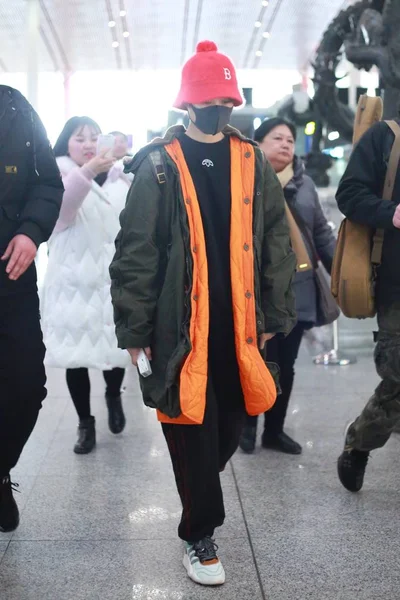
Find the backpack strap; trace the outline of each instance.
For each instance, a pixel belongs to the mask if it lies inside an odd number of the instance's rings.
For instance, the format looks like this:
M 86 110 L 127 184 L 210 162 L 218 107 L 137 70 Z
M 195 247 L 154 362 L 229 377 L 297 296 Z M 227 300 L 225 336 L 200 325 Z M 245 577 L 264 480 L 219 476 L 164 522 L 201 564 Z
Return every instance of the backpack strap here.
M 166 249 L 164 260 L 167 260 L 167 256 L 171 243 L 171 216 L 168 211 L 166 204 L 167 196 L 167 186 L 165 185 L 167 182 L 165 161 L 162 152 L 158 149 L 154 149 L 149 155 L 157 181 L 160 186 L 160 190 L 162 197 L 162 201 L 160 205 L 159 215 L 157 227 L 157 234 L 162 247 Z
M 391 201 L 393 194 L 400 158 L 400 126 L 395 120 L 385 121 L 385 122 L 392 131 L 395 137 L 390 155 L 384 183 L 383 198 L 385 200 Z M 377 229 L 373 237 L 373 240 L 371 256 L 371 261 L 374 266 L 378 266 L 381 264 L 384 238 L 384 229 Z
M 153 150 L 149 155 L 151 159 L 154 168 L 155 174 L 159 184 L 161 185 L 166 183 L 166 178 L 164 161 L 160 150 Z

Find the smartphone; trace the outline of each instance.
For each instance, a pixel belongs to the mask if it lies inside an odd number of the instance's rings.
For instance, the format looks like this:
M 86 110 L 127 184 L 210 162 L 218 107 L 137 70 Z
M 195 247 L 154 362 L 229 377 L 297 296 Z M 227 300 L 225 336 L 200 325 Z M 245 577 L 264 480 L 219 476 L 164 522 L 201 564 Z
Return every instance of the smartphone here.
M 99 134 L 97 142 L 97 155 L 102 154 L 105 150 L 109 150 L 106 155 L 108 157 L 112 157 L 115 143 L 115 136 L 110 134 L 107 135 L 103 134 Z
M 137 364 L 139 372 L 142 377 L 146 378 L 152 375 L 152 371 L 150 362 L 145 353 L 144 350 L 141 350 L 138 357 Z

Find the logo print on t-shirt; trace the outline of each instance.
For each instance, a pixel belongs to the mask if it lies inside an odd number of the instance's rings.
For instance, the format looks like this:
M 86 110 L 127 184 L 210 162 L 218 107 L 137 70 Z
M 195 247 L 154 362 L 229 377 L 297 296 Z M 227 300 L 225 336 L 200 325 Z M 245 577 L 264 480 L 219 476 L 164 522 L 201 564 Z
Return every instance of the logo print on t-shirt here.
M 209 159 L 205 159 L 202 161 L 202 165 L 208 167 L 213 167 L 214 165 L 213 161 Z

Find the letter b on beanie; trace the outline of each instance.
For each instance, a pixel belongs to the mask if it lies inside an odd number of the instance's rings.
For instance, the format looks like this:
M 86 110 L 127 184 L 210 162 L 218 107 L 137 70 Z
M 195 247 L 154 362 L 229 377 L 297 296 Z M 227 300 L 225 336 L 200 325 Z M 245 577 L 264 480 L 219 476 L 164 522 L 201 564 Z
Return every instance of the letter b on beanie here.
M 219 53 L 216 44 L 210 41 L 204 41 L 197 44 L 196 54 L 191 57 L 183 66 L 180 92 L 174 104 L 175 108 L 183 109 L 189 104 L 199 104 L 213 100 L 217 98 L 224 98 L 231 99 L 235 107 L 241 105 L 243 102 L 238 86 L 235 68 L 232 62 L 226 55 Z

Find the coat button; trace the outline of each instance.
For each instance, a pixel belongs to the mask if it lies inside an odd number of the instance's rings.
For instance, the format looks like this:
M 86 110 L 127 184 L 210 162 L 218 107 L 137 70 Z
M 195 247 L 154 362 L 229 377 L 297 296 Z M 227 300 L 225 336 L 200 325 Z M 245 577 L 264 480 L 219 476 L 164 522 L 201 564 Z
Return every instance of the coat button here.
M 247 299 L 251 299 L 252 295 L 248 290 L 245 295 L 245 296 Z
M 244 156 L 246 157 L 244 158 L 250 158 L 251 157 L 251 153 L 250 152 L 246 152 Z
M 244 249 L 246 252 L 249 251 L 250 248 L 248 244 L 245 244 L 244 247 Z
M 189 206 L 191 203 L 191 202 L 190 198 L 188 198 L 187 197 L 186 202 Z
M 197 253 L 198 249 L 196 245 L 194 248 L 193 246 L 193 253 Z
M 251 337 L 247 338 L 246 342 L 249 344 L 252 344 L 253 343 L 253 339 L 254 338 Z
M 245 198 L 244 201 L 245 204 L 248 205 L 250 204 L 250 200 L 249 198 Z
M 198 295 L 194 295 L 193 298 L 194 301 L 198 301 L 198 297 L 199 299 Z
M 27 143 L 26 141 L 26 146 L 29 147 L 31 146 L 29 145 L 31 145 L 29 141 Z
M 262 325 L 262 321 L 258 320 L 260 321 L 257 321 L 258 326 L 259 325 Z
M 257 192 L 257 196 L 260 196 L 261 195 L 261 191 L 259 189 Z

